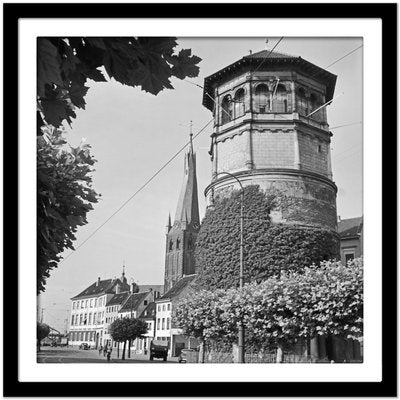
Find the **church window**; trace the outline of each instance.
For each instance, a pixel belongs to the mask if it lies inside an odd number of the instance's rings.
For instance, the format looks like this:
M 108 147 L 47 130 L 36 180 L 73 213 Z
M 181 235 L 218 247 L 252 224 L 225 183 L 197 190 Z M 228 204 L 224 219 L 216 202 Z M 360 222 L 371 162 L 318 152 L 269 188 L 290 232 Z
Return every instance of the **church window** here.
M 228 95 L 223 98 L 221 106 L 221 120 L 222 124 L 226 124 L 228 122 L 232 120 L 233 108 L 233 103 L 231 97 L 231 95 Z
M 287 111 L 287 94 L 285 86 L 279 83 L 274 94 L 272 102 L 273 106 L 273 111 L 277 113 L 286 113 Z
M 74 314 L 71 319 L 71 325 L 74 325 Z
M 176 249 L 180 249 L 180 240 L 181 239 L 177 238 L 176 243 Z
M 245 111 L 245 102 L 244 104 L 245 96 L 245 92 L 243 88 L 241 88 L 236 91 L 234 99 L 234 110 L 235 118 L 237 118 L 243 115 L 244 115 Z
M 259 84 L 256 88 L 255 93 L 255 111 L 261 113 L 265 113 L 270 111 L 270 94 L 267 85 L 263 84 Z
M 168 246 L 169 250 L 170 252 L 174 247 L 174 241 L 173 243 L 172 238 L 169 242 L 169 248 Z

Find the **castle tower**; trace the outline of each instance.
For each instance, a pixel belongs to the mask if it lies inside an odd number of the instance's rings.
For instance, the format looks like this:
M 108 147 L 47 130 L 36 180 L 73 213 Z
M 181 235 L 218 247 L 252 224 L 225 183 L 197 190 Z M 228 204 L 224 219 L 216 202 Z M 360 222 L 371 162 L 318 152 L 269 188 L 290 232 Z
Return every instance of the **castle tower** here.
M 212 162 L 212 180 L 205 190 L 208 204 L 213 203 L 215 196 L 223 196 L 239 186 L 234 179 L 220 173 L 225 171 L 235 175 L 243 185 L 257 184 L 264 190 L 276 189 L 282 196 L 281 206 L 271 212 L 272 221 L 325 228 L 336 231 L 337 227 L 336 204 L 337 187 L 332 180 L 330 145 L 332 135 L 327 120 L 326 103 L 332 100 L 337 76 L 299 57 L 264 50 L 247 56 L 204 79 L 203 105 L 214 113 L 214 129 L 210 153 Z
M 194 245 L 200 226 L 196 171 L 196 156 L 193 150 L 192 137 L 190 133 L 190 147 L 185 155 L 184 166 L 184 176 L 173 225 L 171 225 L 171 217 L 169 216 L 166 229 L 166 246 L 165 269 L 164 292 L 166 292 L 179 280 L 186 275 L 190 275 L 195 273 L 194 251 Z

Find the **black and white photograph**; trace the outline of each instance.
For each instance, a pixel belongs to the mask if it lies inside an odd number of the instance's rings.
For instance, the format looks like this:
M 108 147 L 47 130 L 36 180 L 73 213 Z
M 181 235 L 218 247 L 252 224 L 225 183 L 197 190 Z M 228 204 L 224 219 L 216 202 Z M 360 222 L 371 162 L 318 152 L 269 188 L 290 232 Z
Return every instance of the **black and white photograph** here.
M 363 257 L 362 158 L 362 38 L 265 38 L 39 37 L 38 42 L 38 328 L 38 362 L 147 362 L 224 363 L 354 363 L 363 362 Z M 170 153 L 174 158 L 162 163 Z
M 125 19 L 20 19 L 19 115 L 28 106 L 27 119 L 20 119 L 19 132 L 37 130 L 19 149 L 20 243 L 28 244 L 20 254 L 18 275 L 19 313 L 18 371 L 22 382 L 135 382 L 139 383 L 252 382 L 378 382 L 382 375 L 382 272 L 381 215 L 382 167 L 381 26 L 379 20 L 246 18 L 192 19 Z

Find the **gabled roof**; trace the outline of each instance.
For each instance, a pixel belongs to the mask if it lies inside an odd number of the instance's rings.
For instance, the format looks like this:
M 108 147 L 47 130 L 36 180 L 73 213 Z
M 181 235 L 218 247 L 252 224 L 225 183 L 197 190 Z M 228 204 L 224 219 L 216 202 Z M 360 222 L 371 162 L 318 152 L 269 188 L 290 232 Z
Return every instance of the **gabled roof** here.
M 179 295 L 194 279 L 197 275 L 188 275 L 179 280 L 169 291 L 162 296 L 160 298 L 156 299 L 156 302 L 160 300 L 171 300 L 175 297 Z
M 138 293 L 130 294 L 129 298 L 126 301 L 120 309 L 119 312 L 125 312 L 133 310 L 134 312 L 144 299 L 148 296 L 150 292 L 144 292 L 142 293 Z
M 358 237 L 362 230 L 363 226 L 363 217 L 355 217 L 357 218 L 352 218 L 340 220 L 338 223 L 338 232 L 341 239 L 344 239 L 354 237 Z
M 275 71 L 280 68 L 298 70 L 315 79 L 322 82 L 326 85 L 326 101 L 332 100 L 337 76 L 329 72 L 322 68 L 315 65 L 299 56 L 295 56 L 268 50 L 263 50 L 256 53 L 247 55 L 209 76 L 205 78 L 204 83 L 203 100 L 202 104 L 211 111 L 213 111 L 214 105 L 214 88 L 220 82 L 239 73 L 243 74 L 255 70 L 267 70 L 272 67 L 272 70 Z
M 242 58 L 253 58 L 264 59 L 265 57 L 272 58 L 299 58 L 299 56 L 289 55 L 290 54 L 281 53 L 274 51 L 271 52 L 271 50 L 266 49 L 258 52 L 247 55 Z
M 106 303 L 106 306 L 119 305 L 123 304 L 123 303 L 128 297 L 130 293 L 127 291 L 122 293 L 116 294 Z
M 101 280 L 95 282 L 77 295 L 70 299 L 73 300 L 78 298 L 82 298 L 98 296 L 107 292 L 110 292 L 118 282 L 121 286 L 121 291 L 129 291 L 129 285 L 121 282 L 119 279 L 107 279 L 105 280 Z
M 144 319 L 152 319 L 155 317 L 156 313 L 156 306 L 155 302 L 151 302 L 143 311 L 139 317 L 139 318 Z

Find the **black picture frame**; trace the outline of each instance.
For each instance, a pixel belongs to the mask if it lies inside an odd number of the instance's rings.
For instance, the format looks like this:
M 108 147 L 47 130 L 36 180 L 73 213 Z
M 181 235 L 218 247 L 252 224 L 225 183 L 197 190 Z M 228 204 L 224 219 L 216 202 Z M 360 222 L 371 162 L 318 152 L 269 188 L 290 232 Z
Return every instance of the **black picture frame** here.
M 4 222 L 3 233 L 4 265 L 3 296 L 3 349 L 4 397 L 59 397 L 89 396 L 94 397 L 162 397 L 219 396 L 230 397 L 271 396 L 282 397 L 311 396 L 381 397 L 397 395 L 397 366 L 396 287 L 397 277 L 396 266 L 397 254 L 396 250 L 397 236 L 395 223 L 397 214 L 396 178 L 397 144 L 397 100 L 396 96 L 397 80 L 397 4 L 237 4 L 105 4 L 37 4 L 9 3 L 3 5 L 4 91 L 3 164 Z M 382 382 L 178 382 L 158 382 L 156 377 L 153 383 L 143 382 L 22 382 L 18 380 L 18 358 L 19 350 L 17 345 L 18 317 L 18 293 L 15 289 L 18 281 L 18 254 L 23 251 L 18 244 L 18 227 L 20 223 L 18 205 L 18 117 L 18 65 L 18 19 L 23 18 L 144 18 L 259 18 L 265 15 L 272 18 L 380 18 L 382 22 L 382 35 L 383 105 L 382 109 L 383 155 L 383 212 L 382 216 L 383 226 L 382 247 L 383 261 L 382 280 L 383 284 L 382 297 Z

